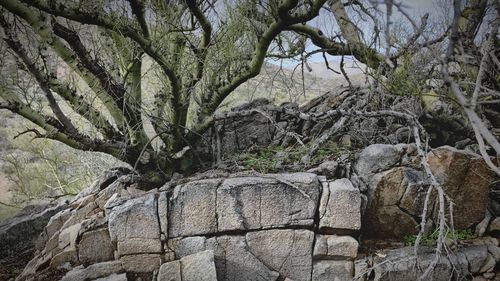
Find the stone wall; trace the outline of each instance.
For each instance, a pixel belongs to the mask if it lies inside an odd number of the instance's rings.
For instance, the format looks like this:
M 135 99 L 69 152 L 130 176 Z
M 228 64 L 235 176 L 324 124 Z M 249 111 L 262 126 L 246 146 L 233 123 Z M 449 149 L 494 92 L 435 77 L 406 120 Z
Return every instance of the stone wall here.
M 332 274 L 327 272 L 333 265 L 335 274 L 341 276 L 351 276 L 354 271 L 353 259 L 357 256 L 358 241 L 348 234 L 356 234 L 361 226 L 361 200 L 359 190 L 354 187 L 348 179 L 329 181 L 310 173 L 293 173 L 206 179 L 194 181 L 175 186 L 172 190 L 157 190 L 145 193 L 126 186 L 129 176 L 124 176 L 102 190 L 95 187 L 71 203 L 71 207 L 53 217 L 45 229 L 45 235 L 48 239 L 44 247 L 26 268 L 19 280 L 28 280 L 30 276 L 36 276 L 46 268 L 55 268 L 71 264 L 72 269 L 62 280 L 85 280 L 88 276 L 80 266 L 103 266 L 102 275 L 92 268 L 92 278 L 100 278 L 109 273 L 148 274 L 158 272 L 160 280 L 171 280 L 163 278 L 166 272 L 187 267 L 171 265 L 188 263 L 194 253 L 205 252 L 198 259 L 213 260 L 218 280 L 274 280 L 288 278 L 295 280 L 329 280 Z
M 263 280 L 327 281 L 334 280 L 414 280 L 433 259 L 432 249 L 421 248 L 417 257 L 413 253 L 413 247 L 375 251 L 360 250 L 360 242 L 367 238 L 390 238 L 415 233 L 421 204 L 421 197 L 426 185 L 411 145 L 373 145 L 361 152 L 353 165 L 352 178 L 333 179 L 311 173 L 265 174 L 249 173 L 224 176 L 212 174 L 146 192 L 136 189 L 131 174 L 102 179 L 81 193 L 60 212 L 51 218 L 39 240 L 35 257 L 16 280 L 64 280 L 68 281 L 101 280 L 244 281 Z M 492 175 L 483 169 L 476 156 L 448 148 L 442 148 L 429 154 L 429 162 L 449 193 L 458 200 L 474 190 L 475 194 L 474 204 L 467 204 L 463 207 L 483 214 L 487 207 L 488 183 Z M 433 280 L 494 279 L 500 257 L 497 238 L 475 240 L 468 245 L 450 245 L 447 254 L 440 259 L 433 274 Z M 467 227 L 475 225 L 482 219 L 481 215 L 460 217 L 460 223 Z M 458 158 L 467 166 L 457 174 L 454 164 Z M 456 212 L 465 212 L 458 203 Z M 465 179 L 453 180 L 460 176 Z

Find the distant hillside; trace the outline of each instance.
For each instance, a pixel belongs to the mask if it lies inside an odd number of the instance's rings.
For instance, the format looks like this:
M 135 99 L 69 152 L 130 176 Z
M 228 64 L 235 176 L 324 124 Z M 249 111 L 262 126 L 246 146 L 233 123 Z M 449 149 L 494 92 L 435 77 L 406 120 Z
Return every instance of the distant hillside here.
M 330 61 L 329 66 L 333 71 L 327 68 L 325 62 L 311 63 L 308 64 L 309 68 L 304 65 L 303 70 L 304 75 L 302 75 L 302 68 L 300 64 L 293 66 L 288 65 L 281 67 L 277 65 L 269 63 L 265 64 L 260 74 L 246 83 L 240 86 L 223 104 L 223 109 L 232 107 L 242 103 L 245 103 L 257 98 L 268 98 L 276 104 L 284 102 L 295 102 L 300 104 L 334 89 L 341 86 L 349 85 L 340 71 L 340 64 L 336 61 Z M 344 68 L 351 81 L 354 85 L 360 85 L 365 83 L 366 77 L 362 70 L 366 67 L 362 64 L 358 64 L 353 61 L 346 61 Z

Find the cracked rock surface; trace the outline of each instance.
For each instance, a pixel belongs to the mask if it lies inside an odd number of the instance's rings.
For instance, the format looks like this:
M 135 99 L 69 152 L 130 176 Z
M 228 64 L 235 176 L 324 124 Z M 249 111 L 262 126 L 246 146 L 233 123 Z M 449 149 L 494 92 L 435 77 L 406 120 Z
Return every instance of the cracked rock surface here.
M 420 223 L 425 198 L 428 187 L 427 177 L 420 166 L 414 145 L 399 144 L 395 145 L 375 144 L 367 147 L 358 155 L 354 168 L 356 176 L 352 179 L 367 197 L 366 208 L 363 214 L 363 234 L 365 238 L 382 239 L 396 239 L 417 233 L 417 228 Z M 432 171 L 448 196 L 456 203 L 453 210 L 454 216 L 454 224 L 456 229 L 466 229 L 482 221 L 489 202 L 490 184 L 495 181 L 494 173 L 488 169 L 481 156 L 449 147 L 441 147 L 428 152 L 427 159 Z M 437 211 L 435 193 L 430 199 L 428 217 L 434 217 Z M 431 230 L 434 226 L 431 218 L 428 222 Z
M 358 250 L 362 242 L 359 238 L 398 238 L 413 233 L 417 227 L 427 185 L 412 145 L 371 145 L 360 153 L 353 165 L 352 177 L 330 180 L 312 173 L 226 175 L 208 179 L 198 178 L 175 185 L 146 192 L 136 189 L 130 175 L 122 174 L 101 179 L 80 194 L 49 220 L 37 242 L 35 255 L 16 279 L 21 281 L 64 280 L 107 281 L 141 280 L 164 281 L 261 281 L 296 281 L 351 280 L 356 276 L 363 280 L 410 280 L 422 272 L 413 271 L 412 252 L 406 248 L 384 252 L 374 257 L 361 258 Z M 475 156 L 445 147 L 428 155 L 430 163 L 447 192 L 457 200 L 463 200 L 469 193 L 475 197 L 466 207 L 471 212 L 484 214 L 488 202 L 485 179 L 492 179 Z M 439 261 L 433 280 L 446 280 L 450 276 L 472 276 L 491 279 L 495 276 L 500 256 L 497 240 L 492 238 L 487 244 L 461 246 Z M 459 226 L 471 226 L 483 218 L 476 214 L 468 214 L 458 204 L 455 213 L 465 214 L 458 221 Z M 432 254 L 424 251 L 417 256 L 421 265 L 429 264 Z M 460 161 L 467 167 L 460 170 L 454 166 Z

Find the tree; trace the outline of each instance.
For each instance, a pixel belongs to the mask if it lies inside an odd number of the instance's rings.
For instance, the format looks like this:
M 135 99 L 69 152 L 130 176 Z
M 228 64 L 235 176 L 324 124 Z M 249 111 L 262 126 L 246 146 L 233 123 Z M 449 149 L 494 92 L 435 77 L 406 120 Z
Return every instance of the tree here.
M 215 121 L 214 114 L 219 106 L 237 87 L 259 74 L 266 58 L 303 58 L 307 56 L 306 39 L 322 49 L 316 51 L 336 55 L 352 55 L 373 69 L 383 68 L 383 73 L 394 71 L 401 56 L 443 40 L 444 35 L 432 40 L 420 40 L 426 24 L 424 16 L 420 27 L 415 25 L 415 33 L 396 53 L 391 53 L 390 20 L 386 24 L 386 37 L 380 36 L 379 21 L 371 14 L 378 8 L 370 2 L 327 0 L 238 1 L 178 0 L 155 1 L 133 0 L 124 1 L 16 0 L 2 0 L 0 22 L 7 51 L 3 57 L 13 62 L 2 86 L 0 107 L 19 114 L 40 127 L 27 131 L 39 138 L 51 138 L 77 149 L 104 152 L 130 164 L 151 183 L 158 185 L 169 179 L 174 172 L 191 173 L 199 163 L 195 150 L 203 143 L 203 135 Z M 346 8 L 370 17 L 374 24 L 373 41 L 368 42 Z M 326 34 L 311 23 L 324 11 L 338 24 L 338 34 Z M 38 102 L 33 101 L 33 94 L 12 85 L 26 84 L 44 98 Z M 384 37 L 387 47 L 384 55 L 374 47 Z M 58 75 L 56 66 L 62 64 L 69 75 Z M 388 1 L 386 13 L 390 19 L 393 2 Z
M 193 148 L 213 121 L 211 117 L 223 100 L 240 85 L 258 74 L 267 56 L 293 57 L 304 51 L 303 24 L 314 19 L 325 4 L 325 0 L 299 2 L 295 0 L 277 2 L 246 1 L 227 3 L 217 3 L 209 1 L 144 1 L 140 0 L 120 1 L 48 1 L 6 0 L 1 3 L 2 11 L 0 19 L 5 43 L 9 50 L 6 55 L 17 63 L 13 68 L 16 75 L 12 82 L 3 84 L 1 108 L 17 113 L 40 127 L 29 131 L 37 137 L 54 139 L 74 148 L 108 153 L 129 164 L 153 182 L 162 183 L 175 172 L 188 172 L 194 164 L 193 152 L 187 151 Z M 11 86 L 20 83 L 22 79 L 37 83 L 33 91 L 39 91 L 44 98 L 41 107 L 36 107 L 28 94 Z M 144 79 L 149 78 L 144 72 L 144 63 L 151 63 L 160 87 L 152 96 L 142 85 Z M 70 77 L 58 77 L 55 66 L 61 62 L 70 73 Z M 75 115 L 83 120 L 99 133 L 93 135 L 75 121 Z M 155 100 L 145 107 L 146 96 Z M 347 53 L 348 49 L 337 43 L 340 51 Z M 152 144 L 161 139 L 161 150 Z M 153 132 L 147 130 L 148 125 L 153 128 Z

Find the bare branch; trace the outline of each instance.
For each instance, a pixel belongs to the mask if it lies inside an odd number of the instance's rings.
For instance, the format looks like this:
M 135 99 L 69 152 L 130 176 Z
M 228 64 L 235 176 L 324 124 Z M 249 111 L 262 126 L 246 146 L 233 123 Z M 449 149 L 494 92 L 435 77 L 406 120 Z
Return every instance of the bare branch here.
M 345 123 L 349 120 L 349 116 L 343 116 L 330 128 L 324 133 L 316 140 L 314 141 L 309 150 L 308 153 L 301 158 L 301 162 L 305 164 L 309 163 L 312 157 L 321 146 L 326 142 L 336 133 L 342 128 L 343 128 Z
M 108 94 L 112 99 L 118 108 L 122 109 L 123 114 L 135 140 L 140 142 L 145 140 L 147 138 L 140 117 L 139 108 L 132 103 L 124 101 L 126 92 L 124 86 L 116 82 L 110 73 L 101 65 L 97 59 L 93 59 L 76 32 L 60 24 L 54 20 L 52 23 L 52 27 L 55 34 L 65 40 L 75 53 L 81 63 L 99 82 L 101 86 Z
M 79 135 L 79 133 L 72 123 L 68 118 L 62 111 L 55 99 L 51 91 L 49 81 L 49 77 L 43 74 L 42 72 L 28 56 L 25 50 L 17 38 L 17 36 L 12 33 L 12 27 L 1 14 L 0 16 L 0 24 L 4 30 L 4 33 L 8 36 L 4 40 L 10 48 L 14 51 L 24 64 L 30 73 L 34 76 L 40 87 L 44 92 L 47 99 L 50 107 L 55 115 L 59 120 L 66 128 L 72 135 Z
M 79 74 L 94 91 L 99 98 L 101 99 L 115 121 L 116 125 L 120 128 L 125 124 L 123 115 L 120 108 L 115 105 L 113 100 L 105 91 L 102 87 L 98 87 L 99 81 L 86 69 L 79 67 L 72 51 L 56 36 L 52 32 L 45 22 L 41 21 L 39 16 L 26 6 L 16 0 L 7 0 L 0 3 L 0 5 L 4 7 L 12 13 L 20 18 L 24 19 L 40 37 L 42 41 L 47 41 L 51 47 L 75 72 Z M 122 127 L 121 132 L 125 131 Z
M 492 50 L 494 46 L 494 39 L 496 36 L 500 23 L 500 18 L 497 17 L 491 26 L 488 38 L 483 44 L 482 51 L 483 55 L 480 63 L 478 73 L 476 79 L 476 84 L 472 95 L 471 102 L 471 109 L 475 109 L 477 102 L 480 90 L 484 77 L 486 71 L 488 67 L 489 61 L 489 55 Z

